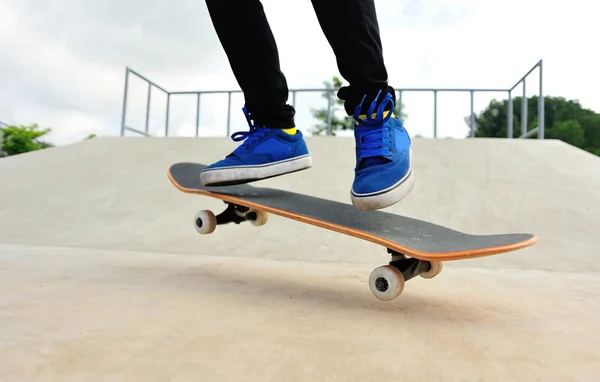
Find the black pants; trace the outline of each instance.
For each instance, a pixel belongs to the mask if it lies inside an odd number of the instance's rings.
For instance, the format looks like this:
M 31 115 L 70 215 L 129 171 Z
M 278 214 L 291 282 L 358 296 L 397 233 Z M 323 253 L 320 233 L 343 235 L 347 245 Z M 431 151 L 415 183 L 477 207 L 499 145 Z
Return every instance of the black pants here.
M 289 91 L 285 77 L 280 68 L 278 50 L 260 0 L 205 0 L 215 29 L 227 56 L 234 74 L 244 94 L 246 106 L 255 124 L 261 126 L 286 128 L 295 126 L 294 119 L 295 109 L 287 103 Z M 378 101 L 389 91 L 395 99 L 394 89 L 388 86 L 386 68 L 384 63 L 374 0 L 311 0 L 322 29 L 335 55 L 341 76 L 348 82 L 349 86 L 341 88 L 337 95 L 343 101 L 347 114 L 351 115 L 364 96 L 363 112 L 368 108 L 379 90 L 383 90 Z

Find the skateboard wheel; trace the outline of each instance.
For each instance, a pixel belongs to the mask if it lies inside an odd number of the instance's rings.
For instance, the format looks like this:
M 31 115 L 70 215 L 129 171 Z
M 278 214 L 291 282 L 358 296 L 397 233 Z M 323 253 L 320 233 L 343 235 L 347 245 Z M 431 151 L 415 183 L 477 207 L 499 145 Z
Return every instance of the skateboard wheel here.
M 421 277 L 426 279 L 430 279 L 436 276 L 441 273 L 442 269 L 443 269 L 442 262 L 432 261 L 431 263 L 430 261 L 431 267 L 432 268 L 428 271 L 420 274 Z
M 255 226 L 261 226 L 267 223 L 268 219 L 268 213 L 263 211 L 250 210 L 248 213 L 248 220 L 250 220 L 251 224 Z
M 217 221 L 216 217 L 212 211 L 208 210 L 202 210 L 197 213 L 195 217 L 195 227 L 198 233 L 203 234 L 208 234 L 213 233 L 217 225 Z
M 371 273 L 369 280 L 369 284 L 371 291 L 374 295 L 374 296 L 383 301 L 389 301 L 399 296 L 403 291 L 405 282 L 404 278 L 400 270 L 391 265 L 386 265 L 374 269 Z

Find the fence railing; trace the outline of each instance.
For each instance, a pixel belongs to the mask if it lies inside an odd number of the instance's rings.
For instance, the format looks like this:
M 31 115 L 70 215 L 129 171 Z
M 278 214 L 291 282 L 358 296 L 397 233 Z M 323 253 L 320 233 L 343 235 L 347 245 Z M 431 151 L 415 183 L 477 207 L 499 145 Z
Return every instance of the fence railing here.
M 542 64 L 541 58 L 515 85 L 508 89 L 496 88 L 400 88 L 396 89 L 399 107 L 401 112 L 403 94 L 407 92 L 429 92 L 433 94 L 433 136 L 437 139 L 438 123 L 437 119 L 438 107 L 438 94 L 446 92 L 465 92 L 470 94 L 470 115 L 469 128 L 471 137 L 475 137 L 476 128 L 474 106 L 475 93 L 496 92 L 506 92 L 508 96 L 507 138 L 513 138 L 513 103 L 512 92 L 519 84 L 523 83 L 523 101 L 521 105 L 521 134 L 518 138 L 529 138 L 537 133 L 537 139 L 544 139 L 544 110 Z M 149 131 L 149 120 L 152 89 L 154 88 L 166 94 L 165 137 L 169 135 L 169 115 L 171 103 L 171 96 L 180 95 L 196 95 L 196 108 L 195 135 L 198 136 L 200 127 L 200 118 L 201 96 L 205 94 L 227 94 L 227 110 L 226 137 L 231 134 L 231 117 L 232 95 L 242 92 L 239 90 L 193 91 L 169 91 L 148 79 L 134 70 L 127 67 L 125 75 L 125 83 L 121 123 L 121 137 L 128 131 L 145 136 L 152 136 Z M 127 101 L 130 75 L 134 75 L 146 82 L 148 86 L 146 103 L 144 131 L 126 125 L 127 109 Z M 527 109 L 526 78 L 537 68 L 539 68 L 538 126 L 528 132 L 527 124 Z M 296 95 L 300 93 L 313 92 L 329 93 L 327 111 L 327 136 L 332 134 L 333 89 L 321 88 L 309 89 L 290 89 L 291 101 L 292 106 L 296 107 Z
M 512 92 L 518 85 L 522 83 L 521 119 L 521 134 L 518 138 L 528 138 L 537 133 L 538 139 L 544 139 L 544 119 L 545 113 L 543 91 L 543 66 L 541 58 L 519 81 L 508 90 L 508 117 L 507 119 L 508 131 L 507 135 L 512 138 L 513 134 L 513 103 Z M 539 78 L 538 101 L 538 125 L 533 130 L 529 131 L 528 130 L 527 114 L 528 110 L 527 106 L 526 79 L 536 68 L 538 68 Z

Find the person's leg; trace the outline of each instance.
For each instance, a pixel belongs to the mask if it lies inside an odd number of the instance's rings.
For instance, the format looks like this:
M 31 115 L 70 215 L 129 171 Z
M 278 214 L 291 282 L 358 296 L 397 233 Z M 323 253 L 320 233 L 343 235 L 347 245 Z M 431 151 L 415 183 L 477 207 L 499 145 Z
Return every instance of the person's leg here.
M 348 115 L 352 115 L 366 93 L 366 100 L 373 100 L 377 94 L 379 90 L 388 91 L 395 97 L 393 90 L 388 85 L 388 76 L 383 57 L 382 46 L 379 34 L 379 28 L 374 1 L 370 0 L 311 0 L 322 29 L 335 54 L 339 70 L 342 77 L 349 82 L 349 86 L 341 88 L 337 96 L 345 102 L 345 108 Z M 363 109 L 363 114 L 368 107 L 367 103 Z
M 394 89 L 388 85 L 387 73 L 384 61 L 374 0 L 311 0 L 322 29 L 335 54 L 340 74 L 348 81 L 349 85 L 339 90 L 338 97 L 343 100 L 347 114 L 354 116 L 357 123 L 354 130 L 357 148 L 356 157 L 355 177 L 351 191 L 352 202 L 357 208 L 367 210 L 385 208 L 403 199 L 412 189 L 414 182 L 412 167 L 412 147 L 411 140 L 400 120 L 392 115 L 396 99 Z
M 289 92 L 285 77 L 280 68 L 277 46 L 262 6 L 259 0 L 206 0 L 207 5 L 215 30 L 229 61 L 232 70 L 243 92 L 245 100 L 244 112 L 250 126 L 250 132 L 232 134 L 234 141 L 245 140 L 238 148 L 224 159 L 205 168 L 200 177 L 203 185 L 218 185 L 244 183 L 305 169 L 311 166 L 312 162 L 301 132 L 295 129 L 294 117 L 295 109 L 287 103 Z

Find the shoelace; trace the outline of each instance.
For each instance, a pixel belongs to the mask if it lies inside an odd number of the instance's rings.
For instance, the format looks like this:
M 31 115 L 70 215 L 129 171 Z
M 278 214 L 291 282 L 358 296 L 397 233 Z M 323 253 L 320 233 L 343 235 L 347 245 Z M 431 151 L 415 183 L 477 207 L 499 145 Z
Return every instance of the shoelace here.
M 358 155 L 361 159 L 369 157 L 388 156 L 390 153 L 389 146 L 391 142 L 391 136 L 389 128 L 383 127 L 370 130 L 360 134 L 357 147 Z
M 236 142 L 246 140 L 245 142 L 236 149 L 235 149 L 233 153 L 244 151 L 262 137 L 263 137 L 266 132 L 266 129 L 261 129 L 257 128 L 252 122 L 248 111 L 245 105 L 242 109 L 244 113 L 249 126 L 249 131 L 240 131 L 236 132 L 231 135 L 231 139 Z
M 358 137 L 356 150 L 358 155 L 361 159 L 369 157 L 388 156 L 390 152 L 389 147 L 391 140 L 391 133 L 389 128 L 385 124 L 391 117 L 394 106 L 394 102 L 390 93 L 386 93 L 380 104 L 374 117 L 372 117 L 379 97 L 381 93 L 381 89 L 375 97 L 366 113 L 366 119 L 360 118 L 361 111 L 366 95 L 364 95 L 360 103 L 356 108 L 354 114 L 354 118 L 360 125 L 360 127 L 368 127 L 365 129 L 360 129 L 357 133 Z M 384 116 L 385 107 L 391 103 L 390 111 Z
M 388 121 L 391 117 L 392 112 L 394 108 L 394 102 L 391 94 L 387 93 L 387 92 L 378 108 L 377 113 L 375 118 L 371 118 L 377 103 L 377 100 L 381 93 L 380 89 L 375 98 L 371 103 L 369 108 L 366 113 L 366 119 L 360 118 L 363 103 L 367 95 L 364 95 L 359 104 L 355 109 L 354 114 L 354 119 L 363 125 L 375 126 L 376 125 L 381 125 Z M 391 106 L 389 113 L 384 117 L 385 106 L 390 102 Z

